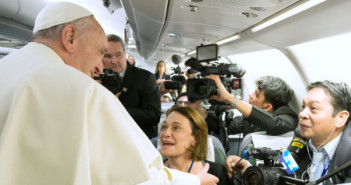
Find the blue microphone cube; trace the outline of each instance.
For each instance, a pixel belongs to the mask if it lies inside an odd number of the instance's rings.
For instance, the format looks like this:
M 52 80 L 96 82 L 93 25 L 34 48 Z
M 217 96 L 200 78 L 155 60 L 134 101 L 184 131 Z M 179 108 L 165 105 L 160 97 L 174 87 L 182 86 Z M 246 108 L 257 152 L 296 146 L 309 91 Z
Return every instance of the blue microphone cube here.
M 290 153 L 289 150 L 285 150 L 287 151 L 284 151 L 280 158 L 280 160 L 282 163 L 286 168 L 286 172 L 289 174 L 290 174 L 299 169 L 299 167 L 294 159 Z

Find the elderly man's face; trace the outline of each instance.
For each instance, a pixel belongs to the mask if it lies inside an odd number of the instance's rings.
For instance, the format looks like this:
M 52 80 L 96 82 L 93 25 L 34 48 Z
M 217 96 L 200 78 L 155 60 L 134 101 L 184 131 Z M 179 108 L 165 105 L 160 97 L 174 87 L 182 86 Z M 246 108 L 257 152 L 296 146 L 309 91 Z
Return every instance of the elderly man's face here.
M 127 61 L 125 57 L 125 51 L 124 51 L 121 43 L 119 42 L 108 42 L 107 45 L 107 51 L 103 59 L 103 64 L 105 68 L 110 69 L 111 69 L 116 72 L 119 73 L 123 72 L 126 68 L 127 64 Z
M 106 50 L 107 41 L 106 36 L 103 30 L 96 20 L 92 16 L 90 21 L 93 21 L 94 28 L 88 29 L 84 35 L 79 35 L 76 37 L 77 41 L 74 50 L 71 55 L 68 56 L 67 63 L 72 66 L 86 74 L 90 76 L 99 75 L 102 71 L 102 66 L 101 62 Z

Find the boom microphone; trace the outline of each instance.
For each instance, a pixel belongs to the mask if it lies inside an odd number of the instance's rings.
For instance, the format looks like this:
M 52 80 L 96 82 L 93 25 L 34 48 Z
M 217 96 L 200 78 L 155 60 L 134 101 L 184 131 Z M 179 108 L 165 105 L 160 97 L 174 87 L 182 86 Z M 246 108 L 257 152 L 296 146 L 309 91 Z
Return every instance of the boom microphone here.
M 177 65 L 181 63 L 181 57 L 179 55 L 173 54 L 175 55 L 172 55 L 171 59 L 174 64 Z

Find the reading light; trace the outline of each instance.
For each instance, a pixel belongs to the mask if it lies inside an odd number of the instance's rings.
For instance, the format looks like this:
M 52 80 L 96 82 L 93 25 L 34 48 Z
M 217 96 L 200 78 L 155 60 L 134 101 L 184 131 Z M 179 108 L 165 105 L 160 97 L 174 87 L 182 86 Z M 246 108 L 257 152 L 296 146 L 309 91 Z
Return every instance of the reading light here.
M 198 6 L 194 5 L 189 5 L 191 13 L 192 12 L 197 12 L 198 8 Z
M 172 32 L 168 33 L 169 37 L 173 38 L 177 36 L 176 35 L 175 33 L 170 33 Z
M 281 21 L 285 19 L 301 12 L 307 9 L 326 1 L 327 0 L 311 0 L 304 3 L 278 16 L 263 23 L 256 26 L 251 29 L 252 32 L 256 32 L 261 30 L 276 23 Z
M 217 42 L 216 43 L 216 44 L 221 45 L 238 39 L 241 37 L 237 34 L 236 35 L 229 37 L 225 39 L 221 40 Z

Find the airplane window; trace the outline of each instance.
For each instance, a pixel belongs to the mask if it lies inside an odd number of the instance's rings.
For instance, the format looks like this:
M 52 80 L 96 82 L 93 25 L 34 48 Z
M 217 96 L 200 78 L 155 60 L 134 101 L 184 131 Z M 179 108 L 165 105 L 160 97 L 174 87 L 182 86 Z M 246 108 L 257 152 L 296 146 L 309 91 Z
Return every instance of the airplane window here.
M 295 55 L 303 69 L 309 82 L 321 80 L 329 80 L 337 82 L 343 81 L 351 85 L 351 54 L 350 50 L 351 46 L 351 33 L 346 34 L 340 35 L 323 39 L 313 41 L 293 46 L 289 48 Z
M 279 50 L 274 49 L 257 52 L 241 54 L 239 55 L 232 55 L 228 57 L 231 61 L 235 61 L 241 65 L 246 69 L 246 73 L 243 78 L 245 82 L 254 82 L 260 77 L 265 75 L 269 75 L 279 77 L 288 83 L 295 92 L 295 94 L 298 97 L 303 97 L 306 92 L 304 84 L 295 68 L 287 57 L 282 53 Z M 244 83 L 244 87 L 243 91 L 244 95 L 243 99 L 247 101 L 249 93 L 254 91 L 256 87 L 254 83 Z M 299 112 L 300 105 L 303 99 L 297 99 L 296 98 L 292 100 L 291 105 L 295 111 Z M 267 66 L 272 66 L 268 69 Z

